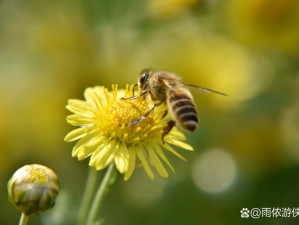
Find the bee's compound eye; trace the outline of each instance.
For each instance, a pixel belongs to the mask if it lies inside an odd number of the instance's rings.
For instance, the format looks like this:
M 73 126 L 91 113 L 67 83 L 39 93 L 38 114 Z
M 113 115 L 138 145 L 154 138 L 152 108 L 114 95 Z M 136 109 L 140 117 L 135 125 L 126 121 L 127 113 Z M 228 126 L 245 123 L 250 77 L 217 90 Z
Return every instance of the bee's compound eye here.
M 147 82 L 148 79 L 149 73 L 148 71 L 143 71 L 139 82 L 140 82 L 141 87 L 145 85 L 144 84 Z

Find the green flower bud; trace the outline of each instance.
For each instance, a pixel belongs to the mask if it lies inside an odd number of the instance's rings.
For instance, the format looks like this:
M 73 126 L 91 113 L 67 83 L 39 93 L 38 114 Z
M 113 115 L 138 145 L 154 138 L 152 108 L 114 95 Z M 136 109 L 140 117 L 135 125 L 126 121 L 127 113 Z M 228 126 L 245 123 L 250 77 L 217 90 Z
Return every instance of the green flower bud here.
M 17 170 L 10 179 L 7 184 L 9 201 L 19 210 L 25 214 L 28 215 L 40 213 L 54 206 L 55 200 L 57 196 L 59 191 L 59 187 L 58 178 L 54 171 L 44 166 L 36 164 L 26 165 Z

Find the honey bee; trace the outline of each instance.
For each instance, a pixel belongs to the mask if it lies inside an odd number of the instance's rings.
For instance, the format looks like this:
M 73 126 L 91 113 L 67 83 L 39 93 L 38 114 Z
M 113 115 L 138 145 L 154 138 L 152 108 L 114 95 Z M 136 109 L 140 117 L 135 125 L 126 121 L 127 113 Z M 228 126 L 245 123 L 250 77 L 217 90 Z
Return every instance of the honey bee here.
M 173 120 L 169 121 L 167 126 L 164 129 L 162 136 L 163 143 L 164 142 L 163 137 L 168 134 L 175 125 L 177 123 L 184 129 L 192 132 L 195 131 L 198 125 L 198 116 L 192 95 L 189 90 L 188 87 L 194 88 L 201 91 L 214 93 L 222 95 L 227 95 L 224 93 L 220 92 L 204 87 L 191 84 L 187 84 L 183 83 L 179 77 L 175 74 L 171 72 L 165 71 L 153 71 L 148 69 L 144 69 L 141 73 L 138 80 L 138 84 L 135 84 L 136 87 L 138 85 L 141 90 L 140 94 L 127 98 L 127 100 L 136 99 L 145 95 L 149 94 L 153 102 L 153 106 L 142 116 L 130 122 L 129 125 L 137 124 L 143 120 L 153 111 L 155 107 L 159 106 L 162 104 L 166 104 L 168 110 L 172 116 Z M 166 110 L 164 117 L 167 113 Z

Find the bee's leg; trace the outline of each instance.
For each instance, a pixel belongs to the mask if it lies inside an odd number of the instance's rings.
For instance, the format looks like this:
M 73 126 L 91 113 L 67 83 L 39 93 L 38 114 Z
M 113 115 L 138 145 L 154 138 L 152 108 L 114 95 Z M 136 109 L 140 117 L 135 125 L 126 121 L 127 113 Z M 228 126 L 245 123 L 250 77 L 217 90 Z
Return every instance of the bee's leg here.
M 175 121 L 171 120 L 167 123 L 167 126 L 163 128 L 162 139 L 163 144 L 165 143 L 164 141 L 164 137 L 170 132 L 175 125 Z
M 149 114 L 153 111 L 156 106 L 157 105 L 154 105 L 142 116 L 141 117 L 129 122 L 128 125 L 135 125 L 146 119 Z M 134 95 L 133 97 L 135 97 Z
M 168 111 L 169 110 L 165 110 L 164 113 L 161 118 L 162 119 L 167 115 Z
M 134 95 L 133 93 L 133 96 L 132 96 L 128 98 L 124 98 L 124 97 L 120 99 L 125 100 L 131 100 L 136 99 L 143 96 L 144 95 L 148 93 L 147 89 L 146 91 L 142 91 L 139 95 L 134 96 Z

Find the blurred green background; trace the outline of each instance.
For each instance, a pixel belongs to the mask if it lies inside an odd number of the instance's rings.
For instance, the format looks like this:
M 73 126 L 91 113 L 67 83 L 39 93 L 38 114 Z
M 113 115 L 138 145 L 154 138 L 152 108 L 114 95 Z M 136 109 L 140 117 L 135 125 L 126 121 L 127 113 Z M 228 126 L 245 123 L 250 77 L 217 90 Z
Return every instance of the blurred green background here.
M 242 219 L 239 212 L 243 208 L 299 207 L 299 8 L 299 0 L 149 0 L 145 1 L 131 0 L 126 1 L 82 0 L 41 1 L 1 0 L 0 5 L 0 136 L 1 143 L 0 172 L 1 189 L 0 198 L 0 224 L 17 224 L 20 215 L 7 200 L 6 183 L 15 170 L 26 164 L 37 163 L 46 165 L 56 171 L 60 179 L 61 190 L 54 208 L 41 215 L 30 217 L 29 224 L 58 225 L 74 224 L 77 209 L 80 204 L 88 169 L 88 160 L 80 162 L 70 156 L 73 143 L 64 143 L 63 138 L 73 128 L 64 121 L 69 112 L 65 108 L 68 98 L 83 98 L 83 90 L 89 86 L 104 85 L 108 87 L 116 83 L 122 88 L 128 83 L 135 83 L 140 70 L 149 66 L 156 69 L 165 69 L 178 73 L 186 82 L 201 85 L 227 93 L 229 98 L 212 94 L 193 93 L 200 116 L 200 126 L 194 134 L 186 133 L 189 142 L 194 148 L 195 152 L 185 152 L 186 163 L 169 154 L 170 159 L 177 171 L 167 179 L 158 178 L 151 182 L 143 170 L 136 170 L 129 182 L 124 182 L 121 175 L 105 200 L 101 215 L 107 225 L 125 224 L 136 225 L 171 225 L 282 224 L 298 224 L 299 218 L 279 218 Z

